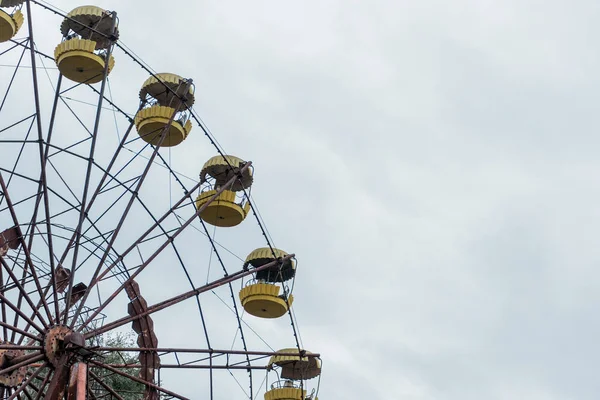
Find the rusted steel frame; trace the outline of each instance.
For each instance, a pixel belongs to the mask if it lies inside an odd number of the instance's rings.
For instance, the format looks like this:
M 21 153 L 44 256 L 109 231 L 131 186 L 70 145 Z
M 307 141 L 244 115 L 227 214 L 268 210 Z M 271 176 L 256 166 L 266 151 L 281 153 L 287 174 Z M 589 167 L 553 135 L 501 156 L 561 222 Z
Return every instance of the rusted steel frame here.
M 41 323 L 46 330 L 48 327 L 48 325 L 43 318 L 38 309 L 34 304 L 27 292 L 24 288 L 19 282 L 18 278 L 14 274 L 6 262 L 3 257 L 0 257 L 0 262 L 11 278 L 15 283 L 16 286 L 19 290 L 27 302 L 31 307 Z M 4 297 L 2 293 L 0 293 L 0 296 Z M 4 301 L 2 304 L 4 308 Z M 18 304 L 17 306 L 19 309 L 20 307 Z
M 177 398 L 183 400 L 189 400 L 189 399 L 178 394 L 165 389 L 155 384 L 146 381 L 140 378 L 130 375 L 108 365 L 98 362 L 94 360 L 90 360 L 90 363 L 102 368 L 106 369 L 117 374 L 136 382 L 144 385 L 166 394 Z
M 45 388 L 48 384 L 51 376 L 49 372 L 48 372 L 44 378 L 41 385 L 40 386 L 41 389 L 40 390 L 36 396 L 35 400 L 40 400 L 42 395 L 44 395 L 44 390 Z
M 71 368 L 71 373 L 70 373 L 68 389 L 67 394 L 67 400 L 86 400 L 87 374 L 87 364 L 80 362 L 76 362 Z
M 121 396 L 117 393 L 109 386 L 105 383 L 103 382 L 102 378 L 98 377 L 95 373 L 90 370 L 89 373 L 91 377 L 113 396 L 117 398 L 117 400 L 124 400 L 122 396 Z
M 76 273 L 77 259 L 79 251 L 79 243 L 81 239 L 81 230 L 87 214 L 85 211 L 87 201 L 94 156 L 95 152 L 97 136 L 100 124 L 104 94 L 108 77 L 109 63 L 113 48 L 115 39 L 111 38 L 112 45 L 109 46 L 106 52 L 106 61 L 104 66 L 103 75 L 97 107 L 92 135 L 92 141 L 90 147 L 89 159 L 87 167 L 83 193 L 82 195 L 79 221 L 75 231 L 76 235 L 71 271 L 68 287 L 65 298 L 65 310 L 67 310 L 64 315 L 63 324 L 67 325 L 74 278 Z M 116 27 L 117 17 L 116 12 L 112 11 L 112 15 L 111 36 L 114 36 Z M 76 322 L 78 313 L 76 313 L 71 324 L 71 329 Z M 56 317 L 59 318 L 58 312 Z
M 79 329 L 85 328 L 95 316 L 103 310 L 124 288 L 129 281 L 134 279 L 166 247 L 190 224 L 194 221 L 197 216 L 203 211 L 217 198 L 240 177 L 234 176 L 213 195 L 207 202 L 197 209 L 193 216 L 183 224 L 170 236 L 168 240 L 163 243 L 156 252 L 151 255 L 144 263 L 139 266 L 136 272 L 123 284 L 105 301 L 98 307 L 92 315 Z M 86 295 L 90 292 L 92 287 L 106 275 L 114 265 L 123 260 L 126 255 L 130 252 L 165 219 L 187 199 L 187 193 L 160 218 L 141 236 L 127 249 L 123 252 L 116 262 L 112 264 L 100 275 L 95 274 L 86 291 Z M 248 168 L 252 165 L 252 162 L 247 162 L 239 171 L 238 175 L 241 175 Z M 190 191 L 196 190 L 201 184 L 197 183 Z M 84 300 L 87 298 L 84 296 Z
M 16 332 L 21 334 L 22 335 L 30 338 L 34 340 L 42 342 L 40 341 L 44 340 L 39 336 L 36 336 L 26 331 L 13 326 L 13 325 L 0 321 L 0 326 L 5 327 L 12 331 L 16 331 Z
M 116 347 L 93 347 L 93 351 L 103 352 L 101 351 L 114 352 L 145 352 L 170 353 L 191 353 L 220 355 L 241 355 L 264 356 L 299 356 L 297 352 L 293 353 L 287 352 L 269 352 L 253 351 L 231 350 L 207 349 L 172 348 L 138 348 Z M 306 354 L 302 357 L 309 358 L 320 358 L 320 353 L 309 353 L 311 354 Z
M 37 274 L 31 258 L 31 254 L 29 248 L 25 242 L 21 228 L 14 208 L 6 187 L 4 179 L 2 174 L 0 171 L 0 187 L 1 187 L 12 217 L 14 223 L 18 233 L 20 243 L 24 254 L 26 259 L 26 263 L 31 269 L 31 274 L 34 279 L 36 286 L 40 292 L 42 291 Z M 41 300 L 46 312 L 48 317 L 48 321 L 52 323 L 53 319 L 52 314 L 45 299 L 45 296 L 41 296 Z
M 94 274 L 91 281 L 86 290 L 74 314 L 70 324 L 70 328 L 73 329 L 84 305 L 91 290 L 92 284 L 97 277 L 101 270 L 104 262 L 110 253 L 128 214 L 149 171 L 160 148 L 167 136 L 167 133 L 171 126 L 180 107 L 183 102 L 179 99 L 178 103 L 164 128 L 163 127 L 159 141 L 155 147 L 152 154 L 149 158 L 146 166 L 118 223 L 112 234 L 111 238 Z M 72 280 L 74 276 L 74 271 L 72 271 Z M 65 319 L 65 325 L 67 322 L 65 317 Z
M 33 353 L 25 354 L 21 356 L 10 359 L 9 358 L 11 366 L 27 361 L 30 363 L 36 362 L 38 360 L 30 361 L 31 358 L 37 354 L 43 354 L 40 352 L 36 353 Z
M 69 365 L 68 365 L 70 357 L 69 353 L 65 353 L 60 356 L 55 364 L 54 373 L 50 381 L 48 389 L 45 395 L 44 400 L 62 400 L 64 396 L 67 387 L 67 383 L 69 375 Z
M 37 353 L 36 355 L 35 353 L 31 355 L 30 354 L 28 358 L 22 357 L 18 358 L 21 359 L 25 358 L 25 360 L 4 369 L 0 370 L 0 375 L 9 373 L 22 367 L 27 366 L 33 363 L 41 360 L 45 358 L 45 354 L 41 353 Z
M 47 365 L 47 363 L 45 363 L 36 370 L 24 381 L 22 385 L 15 390 L 15 392 L 6 400 L 14 400 L 29 384 Z
M 7 323 L 7 317 L 6 306 L 3 302 L 1 305 L 1 321 Z M 5 291 L 5 287 L 3 274 L 3 270 L 4 269 L 0 268 L 0 281 L 2 285 L 0 288 L 0 294 L 4 295 Z M 6 327 L 3 327 L 3 337 L 5 341 L 8 337 L 8 331 Z M 3 257 L 0 257 L 1 258 L 3 263 L 5 262 Z M 0 396 L 1 399 L 3 397 L 1 396 Z
M 46 225 L 48 240 L 48 247 L 51 271 L 51 282 L 55 290 L 54 264 L 51 228 L 50 219 L 49 198 L 48 193 L 46 175 L 46 161 L 44 158 L 44 151 L 42 131 L 40 101 L 38 87 L 36 59 L 34 35 L 30 0 L 27 0 L 26 2 L 29 37 L 29 45 L 31 58 L 32 74 L 36 115 L 36 121 L 38 133 L 39 145 L 40 166 L 41 170 L 41 183 L 44 201 L 44 210 L 46 217 Z M 55 310 L 55 314 L 58 318 L 59 311 L 56 294 L 54 289 Z
M 268 366 L 244 365 L 204 365 L 182 364 L 162 364 L 157 368 L 164 369 L 221 369 L 242 370 L 246 370 L 250 369 L 255 370 L 265 370 L 269 368 Z M 106 364 L 106 365 L 116 369 L 136 368 L 140 368 L 144 367 L 140 364 Z M 245 360 L 241 362 L 246 362 Z
M 19 346 L 12 344 L 0 344 L 0 350 L 42 350 L 45 349 L 41 346 Z
M 280 259 L 276 260 L 259 267 L 244 271 L 244 270 L 222 278 L 205 285 L 151 306 L 145 311 L 134 316 L 125 317 L 111 323 L 105 325 L 99 329 L 88 332 L 84 337 L 87 339 L 109 331 L 130 322 L 141 318 L 153 313 L 181 302 L 195 296 L 246 276 L 274 266 L 284 262 L 295 256 L 294 253 Z
M 4 345 L 0 345 L 0 350 L 43 350 L 43 346 L 28 346 L 14 345 L 2 344 Z
M 28 324 L 37 330 L 42 334 L 45 330 L 35 323 L 23 312 L 9 300 L 4 296 L 0 293 L 0 300 L 3 302 L 16 313 L 21 316 L 24 320 L 28 322 Z

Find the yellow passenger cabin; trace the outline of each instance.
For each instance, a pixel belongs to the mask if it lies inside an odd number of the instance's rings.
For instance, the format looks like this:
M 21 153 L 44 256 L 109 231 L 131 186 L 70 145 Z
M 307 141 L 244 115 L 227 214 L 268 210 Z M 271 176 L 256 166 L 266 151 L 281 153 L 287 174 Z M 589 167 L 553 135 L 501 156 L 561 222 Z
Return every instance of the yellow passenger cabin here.
M 13 38 L 18 33 L 24 22 L 24 17 L 20 9 L 23 2 L 23 0 L 18 1 L 0 0 L 0 7 L 5 8 L 0 10 L 0 42 L 6 42 Z
M 55 61 L 60 73 L 68 79 L 78 83 L 94 84 L 103 80 L 113 69 L 115 62 L 114 58 L 109 50 L 118 37 L 118 32 L 116 16 L 112 13 L 95 6 L 81 6 L 71 11 L 63 21 L 61 25 L 61 31 L 64 40 L 55 48 L 54 55 Z

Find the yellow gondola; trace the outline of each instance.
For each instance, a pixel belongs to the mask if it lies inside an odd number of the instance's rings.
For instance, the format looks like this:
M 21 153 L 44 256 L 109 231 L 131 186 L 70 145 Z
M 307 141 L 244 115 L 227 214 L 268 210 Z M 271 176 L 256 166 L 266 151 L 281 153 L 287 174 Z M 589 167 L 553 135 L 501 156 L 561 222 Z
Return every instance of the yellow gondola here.
M 12 13 L 8 13 L 0 9 L 0 42 L 5 42 L 13 38 L 17 33 L 23 24 L 24 20 L 24 16 L 20 10 L 16 10 Z
M 171 73 L 159 73 L 147 79 L 142 86 L 139 95 L 143 107 L 137 112 L 135 119 L 136 128 L 141 139 L 155 146 L 170 147 L 178 145 L 186 139 L 192 128 L 188 110 L 194 103 L 193 87 L 191 81 Z
M 219 189 L 234 177 L 247 162 L 237 157 L 228 155 L 226 156 L 217 156 L 213 157 L 206 162 L 203 167 L 200 174 L 200 182 L 207 185 L 196 199 L 196 207 L 199 209 L 204 206 L 206 207 L 201 211 L 200 216 L 204 221 L 214 226 L 223 227 L 231 227 L 240 224 L 247 216 L 251 208 L 245 194 L 242 195 L 242 199 L 238 201 L 236 193 L 248 188 L 252 185 L 253 179 L 252 171 L 249 167 L 241 174 L 241 178 L 234 181 L 232 185 L 221 193 L 214 201 L 206 205 Z
M 318 358 L 310 356 L 312 353 L 308 351 L 304 351 L 304 355 L 301 357 L 297 348 L 288 348 L 277 351 L 283 355 L 275 355 L 271 357 L 267 367 L 271 368 L 275 365 L 281 367 L 280 377 L 285 379 L 302 380 L 311 379 L 319 376 L 321 372 L 321 362 Z
M 61 31 L 65 40 L 56 47 L 54 53 L 56 65 L 63 76 L 74 82 L 92 84 L 103 81 L 105 69 L 108 75 L 114 67 L 115 61 L 112 55 L 107 59 L 107 50 L 118 37 L 118 32 L 113 14 L 95 6 L 81 6 L 71 11 L 63 21 Z
M 263 318 L 278 318 L 284 315 L 292 304 L 294 299 L 292 294 L 286 298 L 279 295 L 280 289 L 277 285 L 259 282 L 251 284 L 245 287 L 240 291 L 239 295 L 242 305 L 247 312 L 252 315 Z

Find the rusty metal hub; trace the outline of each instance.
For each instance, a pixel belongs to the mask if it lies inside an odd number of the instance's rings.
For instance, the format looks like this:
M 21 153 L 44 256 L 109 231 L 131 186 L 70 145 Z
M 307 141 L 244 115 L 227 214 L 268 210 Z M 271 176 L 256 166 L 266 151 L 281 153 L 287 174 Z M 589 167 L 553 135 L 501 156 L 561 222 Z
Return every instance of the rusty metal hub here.
M 55 325 L 48 330 L 45 336 L 44 341 L 44 349 L 46 356 L 50 363 L 56 367 L 60 356 L 65 347 L 65 337 L 73 332 L 70 328 L 64 325 Z
M 0 375 L 0 386 L 9 387 L 15 387 L 19 385 L 24 381 L 26 374 L 26 367 L 22 367 Z M 0 369 L 3 370 L 13 365 L 13 360 L 17 360 L 26 354 L 23 350 L 0 350 Z M 13 343 L 2 341 L 0 341 L 0 344 L 6 345 Z

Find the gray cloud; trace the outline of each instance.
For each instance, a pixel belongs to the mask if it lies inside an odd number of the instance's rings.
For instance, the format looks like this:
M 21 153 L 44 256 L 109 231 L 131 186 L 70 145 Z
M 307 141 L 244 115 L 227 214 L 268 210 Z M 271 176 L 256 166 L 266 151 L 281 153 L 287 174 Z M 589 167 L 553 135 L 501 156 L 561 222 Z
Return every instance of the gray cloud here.
M 172 71 L 196 80 L 197 109 L 227 151 L 254 161 L 257 172 L 253 195 L 277 245 L 299 256 L 295 309 L 306 348 L 323 353 L 325 367 L 319 397 L 435 399 L 593 399 L 599 390 L 592 363 L 599 350 L 595 340 L 599 327 L 593 316 L 599 302 L 596 266 L 600 256 L 594 241 L 598 234 L 596 128 L 598 54 L 593 43 L 599 9 L 593 1 L 582 1 L 569 5 L 558 2 L 368 2 L 207 2 L 174 9 L 149 0 L 142 9 L 133 2 L 105 1 L 98 5 L 120 11 L 122 40 L 157 71 Z M 127 111 L 135 111 L 137 90 L 147 76 L 119 53 L 111 78 L 112 92 Z M 187 141 L 173 152 L 175 169 L 195 178 L 203 162 L 214 152 L 196 127 Z M 252 220 L 239 229 L 218 231 L 217 238 L 241 257 L 262 242 Z M 288 322 L 245 319 L 273 345 L 288 346 L 292 339 Z M 213 297 L 207 304 L 211 328 L 229 344 L 236 327 L 218 328 L 227 312 Z M 191 248 L 186 255 L 197 268 L 195 279 L 205 280 L 208 251 L 197 261 Z M 199 334 L 177 339 L 161 328 L 161 342 L 205 343 Z M 148 287 L 154 287 L 158 276 L 158 271 L 146 278 Z M 57 36 L 39 39 L 50 50 Z M 241 393 L 227 386 L 218 396 Z M 179 275 L 171 291 L 185 288 Z M 60 5 L 67 10 L 79 3 L 70 1 Z M 51 29 L 57 21 L 39 19 Z M 169 316 L 160 316 L 165 325 L 174 320 Z M 185 240 L 205 240 L 198 234 Z M 228 259 L 233 271 L 238 260 Z M 193 303 L 185 311 L 196 312 Z

